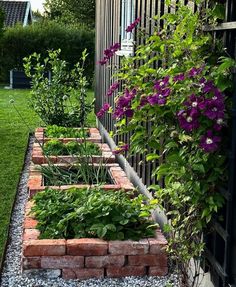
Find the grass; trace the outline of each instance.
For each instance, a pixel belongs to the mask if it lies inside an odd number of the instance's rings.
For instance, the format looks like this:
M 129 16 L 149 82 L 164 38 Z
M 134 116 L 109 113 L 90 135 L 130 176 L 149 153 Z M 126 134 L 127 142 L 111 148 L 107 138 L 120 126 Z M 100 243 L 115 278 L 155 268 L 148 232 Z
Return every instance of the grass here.
M 21 171 L 23 165 L 25 152 L 27 147 L 29 129 L 24 122 L 19 116 L 17 111 L 19 111 L 25 121 L 30 127 L 31 131 L 33 131 L 35 127 L 42 125 L 39 119 L 28 107 L 28 102 L 29 90 L 5 90 L 0 88 L 0 157 L 0 234 L 0 267 L 2 259 L 9 227 L 11 212 Z M 95 126 L 95 116 L 92 112 L 88 120 L 88 125 Z M 89 93 L 89 99 L 92 100 L 94 96 L 92 90 Z M 14 99 L 14 104 L 9 103 L 10 99 Z

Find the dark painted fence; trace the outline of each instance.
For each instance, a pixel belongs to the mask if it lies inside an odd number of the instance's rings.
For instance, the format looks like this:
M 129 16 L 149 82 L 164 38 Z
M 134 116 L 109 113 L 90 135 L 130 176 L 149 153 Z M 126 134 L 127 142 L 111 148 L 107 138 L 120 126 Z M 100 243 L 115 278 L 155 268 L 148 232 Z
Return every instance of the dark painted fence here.
M 221 189 L 226 201 L 225 206 L 221 212 L 224 220 L 219 222 L 215 220 L 213 224 L 214 230 L 210 235 L 206 235 L 207 250 L 203 266 L 206 271 L 210 271 L 213 283 L 217 287 L 236 286 L 236 70 L 232 71 L 234 80 L 234 91 L 231 96 L 233 100 L 233 107 L 231 115 L 231 124 L 229 134 L 231 141 L 228 154 L 229 164 L 229 180 L 227 186 Z M 97 0 L 97 15 L 96 38 L 96 63 L 103 57 L 103 50 L 112 44 L 120 41 L 121 9 L 122 0 Z M 221 24 L 212 31 L 215 36 L 223 39 L 224 45 L 230 55 L 236 59 L 236 0 L 219 1 L 226 4 L 225 20 Z M 175 12 L 174 9 L 169 9 L 165 4 L 165 0 L 135 0 L 136 5 L 135 14 L 135 18 L 141 17 L 141 26 L 151 32 L 152 26 L 149 18 L 155 15 L 162 15 L 168 12 Z M 106 100 L 105 96 L 109 87 L 112 83 L 111 76 L 119 65 L 120 58 L 116 55 L 112 61 L 110 66 L 105 68 L 98 65 L 96 67 L 96 111 L 98 111 Z M 151 176 L 152 169 L 159 163 L 151 164 L 145 162 L 145 155 L 138 154 L 127 159 L 142 180 L 145 185 L 150 185 L 156 181 Z M 114 122 L 109 113 L 100 121 L 108 132 L 114 130 Z M 185 5 L 190 5 L 196 11 L 195 1 L 185 1 Z M 116 142 L 120 141 L 129 142 L 129 137 L 125 136 L 126 137 L 116 138 Z M 114 96 L 108 99 L 110 104 L 114 105 Z M 161 20 L 158 24 L 161 30 L 162 24 Z M 143 39 L 136 38 L 138 44 Z

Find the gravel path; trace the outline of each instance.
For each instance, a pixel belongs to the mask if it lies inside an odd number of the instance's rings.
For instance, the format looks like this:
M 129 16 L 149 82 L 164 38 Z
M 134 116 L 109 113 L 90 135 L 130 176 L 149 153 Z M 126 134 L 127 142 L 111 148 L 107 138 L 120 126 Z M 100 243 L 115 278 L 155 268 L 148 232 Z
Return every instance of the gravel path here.
M 31 138 L 29 149 L 19 187 L 10 227 L 10 238 L 3 270 L 0 287 L 140 287 L 178 287 L 177 278 L 176 276 L 172 274 L 168 276 L 159 278 L 157 277 L 146 277 L 142 278 L 132 277 L 128 277 L 121 279 L 94 279 L 82 281 L 74 280 L 66 281 L 60 278 L 58 279 L 47 279 L 42 277 L 28 277 L 21 273 L 21 266 L 22 238 L 23 228 L 22 228 L 24 216 L 24 207 L 27 200 L 27 188 L 28 172 L 32 148 L 33 139 Z

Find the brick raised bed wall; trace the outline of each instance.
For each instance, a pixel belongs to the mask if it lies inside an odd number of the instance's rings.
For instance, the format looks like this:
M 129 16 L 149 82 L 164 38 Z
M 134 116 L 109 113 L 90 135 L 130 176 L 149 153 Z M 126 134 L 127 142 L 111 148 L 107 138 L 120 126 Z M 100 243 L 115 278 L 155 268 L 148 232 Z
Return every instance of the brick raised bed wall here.
M 46 158 L 43 153 L 43 151 L 40 144 L 38 143 L 34 143 L 33 147 L 32 156 L 32 160 L 34 164 L 44 164 L 48 162 L 49 161 L 52 163 L 69 163 L 78 162 L 78 160 L 77 156 L 70 155 L 62 156 L 64 155 L 58 156 L 50 156 Z M 96 143 L 99 147 L 102 153 L 101 155 L 93 155 L 88 159 L 93 163 L 102 163 L 100 162 L 107 163 L 114 163 L 115 161 L 115 156 L 113 155 L 111 150 L 107 144 Z
M 22 262 L 23 270 L 27 273 L 42 271 L 46 271 L 64 279 L 81 279 L 111 277 L 140 276 L 150 275 L 148 276 L 162 276 L 166 275 L 168 271 L 167 264 L 167 257 L 165 249 L 167 243 L 160 231 L 156 231 L 156 237 L 145 239 L 138 241 L 108 241 L 88 238 L 67 240 L 62 239 L 54 240 L 42 240 L 38 239 L 40 234 L 36 228 L 37 222 L 29 213 L 33 203 L 29 202 L 26 208 L 26 214 L 24 226 L 23 243 L 23 257 Z
M 89 135 L 87 139 L 86 137 L 86 141 L 90 141 L 96 143 L 101 143 L 102 139 L 98 129 L 96 128 L 88 128 L 89 132 Z M 45 135 L 45 128 L 36 128 L 35 131 L 35 137 L 37 142 L 44 143 L 54 138 L 47 138 Z M 81 142 L 85 139 L 77 138 L 56 138 L 56 139 L 65 143 L 67 143 L 71 141 L 77 141 Z
M 118 190 L 122 189 L 128 191 L 133 190 L 134 188 L 133 184 L 130 182 L 125 173 L 118 164 L 107 164 L 107 166 L 114 181 L 114 184 L 109 184 L 105 185 L 102 187 L 103 189 Z M 29 176 L 28 185 L 29 192 L 31 197 L 36 193 L 40 191 L 45 190 L 46 186 L 43 185 L 43 176 L 40 170 L 40 166 L 32 164 L 31 164 L 30 168 L 30 172 Z M 89 187 L 89 185 L 66 185 L 58 187 L 54 186 L 50 188 L 64 190 L 73 187 L 81 188 L 85 187 Z M 62 164 L 58 164 L 58 166 L 65 166 Z

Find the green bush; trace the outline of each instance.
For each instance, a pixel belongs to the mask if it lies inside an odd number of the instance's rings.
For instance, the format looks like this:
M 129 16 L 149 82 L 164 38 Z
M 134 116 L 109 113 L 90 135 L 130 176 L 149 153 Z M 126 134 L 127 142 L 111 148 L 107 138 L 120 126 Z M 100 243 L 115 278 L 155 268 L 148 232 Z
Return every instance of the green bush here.
M 27 58 L 24 58 L 24 65 L 25 73 L 31 80 L 32 89 L 31 91 L 30 106 L 39 116 L 46 125 L 55 125 L 67 127 L 82 127 L 85 125 L 88 114 L 93 110 L 93 103 L 88 103 L 87 98 L 87 91 L 88 83 L 85 75 L 84 77 L 86 60 L 88 56 L 86 48 L 83 52 L 79 62 L 74 65 L 73 69 L 70 70 L 68 63 L 60 58 L 61 49 L 54 51 L 52 50 L 48 51 L 48 57 L 42 59 L 41 54 L 34 53 Z M 51 79 L 45 77 L 46 71 L 51 71 L 52 75 Z
M 0 81 L 7 81 L 9 78 L 9 70 L 15 68 L 23 70 L 23 58 L 28 56 L 35 52 L 41 54 L 43 58 L 45 58 L 49 49 L 54 50 L 61 49 L 61 58 L 66 61 L 72 66 L 79 60 L 80 56 L 86 47 L 89 57 L 86 66 L 85 76 L 86 76 L 90 83 L 92 83 L 94 68 L 94 31 L 86 29 L 86 28 L 80 25 L 67 25 L 51 21 L 43 21 L 29 26 L 23 27 L 20 25 L 6 29 L 0 41 L 0 48 L 1 52 L 0 63 Z
M 50 189 L 43 192 L 39 193 L 34 197 L 35 205 L 32 210 L 36 218 L 39 222 L 37 228 L 40 230 L 42 239 L 54 239 L 63 238 L 67 239 L 88 237 L 93 238 L 97 237 L 109 240 L 114 240 L 118 239 L 123 240 L 129 239 L 138 240 L 147 237 L 151 237 L 155 234 L 156 225 L 150 218 L 154 203 L 151 202 L 149 206 L 143 204 L 145 199 L 142 195 L 131 200 L 130 195 L 122 191 L 107 191 L 96 189 L 71 189 L 63 192 Z

